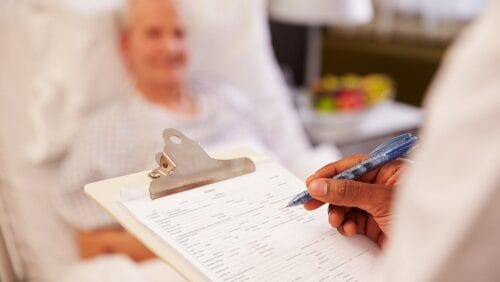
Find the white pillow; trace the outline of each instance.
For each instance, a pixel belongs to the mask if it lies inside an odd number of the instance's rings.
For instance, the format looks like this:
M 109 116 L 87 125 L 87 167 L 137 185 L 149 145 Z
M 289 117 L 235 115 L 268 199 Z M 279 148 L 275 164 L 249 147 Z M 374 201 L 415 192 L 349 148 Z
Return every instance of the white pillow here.
M 43 41 L 40 36 L 29 36 L 36 31 L 33 23 L 44 24 L 44 18 L 40 14 L 43 9 L 49 6 L 49 0 L 47 6 L 41 5 L 31 6 L 32 2 L 22 1 L 0 1 L 0 32 L 2 39 L 0 46 L 0 94 L 0 136 L 2 145 L 0 153 L 3 162 L 2 169 L 2 184 L 1 199 L 6 211 L 5 215 L 12 230 L 12 243 L 9 247 L 14 248 L 21 258 L 20 263 L 15 265 L 17 273 L 22 278 L 28 277 L 35 280 L 40 280 L 44 277 L 51 277 L 50 269 L 55 270 L 60 262 L 69 261 L 75 255 L 71 234 L 61 226 L 46 200 L 48 180 L 55 175 L 46 172 L 51 171 L 49 167 L 43 170 L 35 168 L 26 162 L 22 150 L 23 145 L 33 136 L 32 123 L 28 118 L 26 109 L 32 98 L 29 94 L 32 89 L 31 84 L 38 61 L 34 59 L 34 50 L 43 45 Z M 29 270 L 25 277 L 25 270 Z M 50 33 L 45 34 L 49 37 Z
M 46 15 L 50 20 L 41 30 L 48 31 L 48 38 L 41 50 L 35 50 L 37 56 L 42 58 L 34 75 L 32 103 L 28 105 L 35 132 L 34 139 L 29 145 L 26 152 L 29 159 L 35 163 L 40 163 L 52 160 L 61 156 L 69 143 L 77 132 L 80 125 L 89 113 L 99 105 L 123 92 L 128 91 L 129 85 L 127 76 L 117 49 L 113 12 L 112 5 L 116 0 L 93 2 L 77 5 L 71 0 L 69 5 L 59 4 L 45 11 Z

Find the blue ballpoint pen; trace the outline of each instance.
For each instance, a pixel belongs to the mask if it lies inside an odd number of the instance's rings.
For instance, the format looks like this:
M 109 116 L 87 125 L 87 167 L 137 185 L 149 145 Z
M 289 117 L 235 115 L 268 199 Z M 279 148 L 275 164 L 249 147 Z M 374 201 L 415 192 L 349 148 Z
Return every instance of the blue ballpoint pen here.
M 333 179 L 345 179 L 352 180 L 357 178 L 368 172 L 404 155 L 411 149 L 418 139 L 410 133 L 406 133 L 391 139 L 375 148 L 370 154 L 369 158 L 354 166 L 334 176 Z M 288 204 L 287 207 L 301 205 L 313 199 L 310 195 L 307 190 L 295 196 Z

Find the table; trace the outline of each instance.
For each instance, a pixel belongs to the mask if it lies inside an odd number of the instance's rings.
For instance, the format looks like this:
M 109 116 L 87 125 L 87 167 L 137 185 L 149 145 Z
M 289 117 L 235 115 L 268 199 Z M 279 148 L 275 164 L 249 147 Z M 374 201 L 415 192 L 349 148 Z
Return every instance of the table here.
M 309 107 L 299 106 L 299 111 L 306 131 L 314 145 L 325 143 L 335 144 L 341 151 L 345 155 L 364 153 L 369 153 L 373 148 L 389 138 L 405 132 L 417 133 L 419 128 L 422 123 L 424 114 L 423 110 L 417 107 L 397 102 L 390 101 L 376 106 L 374 108 L 360 114 L 334 115 L 329 114 L 323 115 L 314 112 Z

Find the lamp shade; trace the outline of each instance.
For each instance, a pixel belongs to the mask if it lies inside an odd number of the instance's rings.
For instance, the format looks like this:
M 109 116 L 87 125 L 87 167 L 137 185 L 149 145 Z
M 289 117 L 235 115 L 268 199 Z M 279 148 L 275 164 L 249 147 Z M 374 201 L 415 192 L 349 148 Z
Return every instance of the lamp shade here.
M 269 7 L 270 17 L 274 20 L 290 23 L 308 25 L 357 25 L 369 22 L 373 16 L 373 6 L 371 0 L 270 0 Z
M 440 1 L 432 0 L 393 0 L 388 2 L 392 9 L 398 12 L 409 14 L 417 14 L 422 16 L 425 20 L 430 22 L 452 20 L 466 21 L 474 19 L 481 12 L 488 1 L 486 0 L 438 0 Z

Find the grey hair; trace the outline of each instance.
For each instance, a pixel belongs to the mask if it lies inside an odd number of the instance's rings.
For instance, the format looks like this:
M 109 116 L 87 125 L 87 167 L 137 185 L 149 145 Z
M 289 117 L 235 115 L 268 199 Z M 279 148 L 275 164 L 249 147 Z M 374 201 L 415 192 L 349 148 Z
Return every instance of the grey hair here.
M 132 0 L 125 0 L 121 1 L 123 2 L 118 8 L 115 13 L 115 23 L 116 27 L 119 32 L 125 32 L 128 30 L 129 24 L 129 13 L 130 7 L 132 3 Z
M 135 0 L 122 0 L 123 4 L 119 6 L 115 14 L 115 24 L 117 28 L 118 31 L 123 33 L 127 32 L 129 27 L 130 21 L 129 16 L 131 7 L 134 1 Z M 174 0 L 170 0 L 171 4 L 173 4 L 177 11 L 179 11 L 179 2 L 178 2 Z

